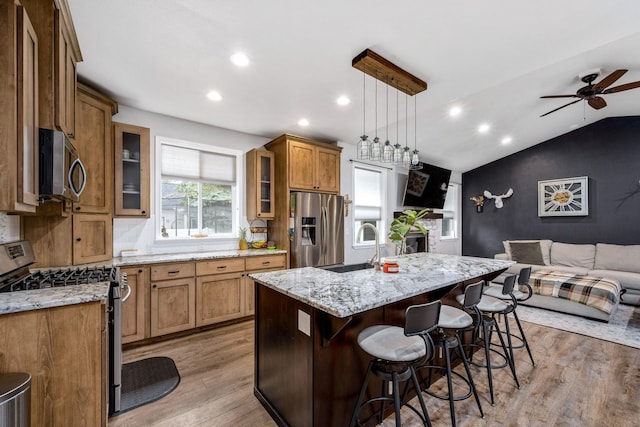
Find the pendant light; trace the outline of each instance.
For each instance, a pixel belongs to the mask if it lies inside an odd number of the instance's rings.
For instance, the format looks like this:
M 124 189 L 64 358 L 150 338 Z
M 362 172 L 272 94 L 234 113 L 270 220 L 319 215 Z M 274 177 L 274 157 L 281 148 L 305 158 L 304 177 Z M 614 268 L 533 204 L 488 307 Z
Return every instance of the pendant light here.
M 386 163 L 393 163 L 393 158 L 394 148 L 392 144 L 390 143 L 389 138 L 389 101 L 388 96 L 389 86 L 387 80 L 386 93 L 386 140 L 383 147 L 382 152 L 382 161 Z
M 375 101 L 375 136 L 371 145 L 369 155 L 370 160 L 379 161 L 381 160 L 381 155 L 382 147 L 379 140 L 378 135 L 378 128 L 377 124 L 378 112 L 377 105 L 378 107 L 378 88 L 377 90 L 378 83 L 378 79 L 376 71 Z
M 410 149 L 408 145 L 408 99 L 405 93 L 405 145 L 403 150 L 402 165 L 407 168 L 409 168 L 411 164 L 411 153 Z
M 419 158 L 419 152 L 417 149 L 417 99 L 414 94 L 414 149 L 412 153 L 411 159 L 411 163 L 409 167 L 410 170 L 420 170 L 423 166 Z
M 397 87 L 396 90 L 396 143 L 394 146 L 394 151 L 393 155 L 394 159 L 394 165 L 402 165 L 403 149 L 399 141 L 399 107 L 398 100 L 399 96 L 398 95 L 399 90 Z
M 371 143 L 366 134 L 366 74 L 363 68 L 363 132 L 359 142 L 357 144 L 357 159 L 368 159 L 369 157 L 370 147 Z

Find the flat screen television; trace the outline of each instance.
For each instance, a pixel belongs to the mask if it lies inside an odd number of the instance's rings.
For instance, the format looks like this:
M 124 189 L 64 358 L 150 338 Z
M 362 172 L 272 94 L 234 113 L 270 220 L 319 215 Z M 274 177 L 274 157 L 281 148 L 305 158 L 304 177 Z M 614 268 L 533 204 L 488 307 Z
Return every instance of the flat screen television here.
M 423 208 L 442 209 L 444 205 L 451 174 L 450 170 L 427 164 L 423 164 L 423 168 L 419 170 L 410 170 L 407 179 L 404 192 L 403 202 L 403 206 L 408 207 Z

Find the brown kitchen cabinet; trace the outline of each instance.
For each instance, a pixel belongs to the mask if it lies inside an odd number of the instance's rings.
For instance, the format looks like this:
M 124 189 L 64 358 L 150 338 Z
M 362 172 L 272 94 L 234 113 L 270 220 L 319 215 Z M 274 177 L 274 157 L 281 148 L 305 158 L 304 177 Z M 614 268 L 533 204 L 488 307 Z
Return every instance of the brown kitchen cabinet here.
M 127 299 L 122 304 L 122 343 L 124 344 L 141 340 L 149 337 L 150 331 L 148 326 L 148 303 L 150 295 L 150 268 L 146 266 L 134 267 L 120 268 L 121 277 L 126 274 L 126 279 L 131 291 Z M 124 298 L 126 294 L 121 295 Z
M 195 312 L 196 290 L 194 274 L 196 269 L 194 263 L 173 263 L 167 264 L 155 265 L 151 267 L 150 318 L 150 335 L 154 337 L 195 328 Z
M 106 426 L 107 422 L 108 378 L 106 366 L 108 346 L 107 340 L 106 307 L 104 300 L 0 315 L 0 372 L 26 372 L 31 374 L 31 426 Z
M 286 266 L 286 254 L 278 254 L 274 255 L 255 257 L 247 257 L 246 260 L 245 274 L 243 276 L 244 298 L 244 316 L 254 315 L 255 311 L 255 282 L 247 275 L 254 273 L 272 271 L 284 269 Z
M 250 219 L 263 219 L 267 220 L 275 218 L 274 185 L 275 170 L 274 165 L 274 153 L 267 151 L 254 149 L 246 153 L 246 216 Z
M 196 326 L 203 326 L 234 319 L 244 317 L 244 290 L 242 278 L 245 267 L 245 258 L 224 258 L 205 261 L 196 262 L 196 294 L 197 298 L 196 307 Z
M 63 5 L 62 9 L 56 9 L 54 13 L 54 74 L 55 80 L 54 84 L 55 98 L 55 126 L 62 131 L 70 138 L 74 138 L 75 134 L 76 100 L 77 70 L 76 64 L 82 60 L 81 54 L 75 32 L 72 27 L 71 20 L 68 9 Z
M 114 191 L 115 208 L 114 213 L 116 217 L 141 217 L 150 218 L 150 129 L 142 127 L 113 122 L 114 140 L 114 156 L 115 160 L 114 167 L 115 180 Z
M 112 213 L 113 185 L 113 164 L 112 115 L 117 113 L 117 104 L 112 100 L 88 86 L 79 83 L 78 88 L 76 108 L 76 127 L 74 144 L 87 172 L 87 183 L 78 201 L 73 203 L 73 212 L 92 213 Z
M 319 146 L 314 143 L 309 143 L 292 140 L 289 143 L 289 189 L 317 191 L 332 193 L 339 193 L 340 189 L 340 149 Z
M 112 223 L 112 217 L 107 214 L 73 214 L 73 263 L 74 265 L 110 260 L 112 257 L 113 252 L 112 245 L 113 239 L 112 232 L 113 228 Z
M 38 56 L 39 50 L 38 37 L 26 9 L 12 2 L 4 2 L 0 11 L 0 27 L 3 33 L 0 49 L 0 71 L 3 76 L 0 82 L 0 154 L 0 211 L 19 213 L 34 213 L 38 204 L 38 166 L 39 90 Z

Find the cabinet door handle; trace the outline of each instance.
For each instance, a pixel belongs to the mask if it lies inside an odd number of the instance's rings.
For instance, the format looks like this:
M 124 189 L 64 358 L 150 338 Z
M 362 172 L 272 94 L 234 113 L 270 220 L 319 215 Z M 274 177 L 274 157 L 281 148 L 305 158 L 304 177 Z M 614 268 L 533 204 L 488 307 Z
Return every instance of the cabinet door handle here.
M 227 268 L 226 264 L 225 266 L 218 266 L 217 269 L 219 270 L 223 270 Z
M 174 271 L 169 271 L 168 274 L 173 275 L 177 274 L 181 271 L 180 270 L 176 270 Z
M 262 265 L 269 265 L 270 263 L 270 261 L 264 261 L 263 260 Z

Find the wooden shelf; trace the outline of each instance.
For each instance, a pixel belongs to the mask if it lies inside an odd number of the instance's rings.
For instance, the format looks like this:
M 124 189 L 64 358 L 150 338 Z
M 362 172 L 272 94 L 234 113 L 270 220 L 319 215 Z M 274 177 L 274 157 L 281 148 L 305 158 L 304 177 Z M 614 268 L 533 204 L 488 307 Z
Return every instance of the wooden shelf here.
M 352 66 L 357 69 L 411 96 L 424 91 L 427 89 L 427 83 L 392 63 L 386 59 L 369 49 L 366 49 L 358 55 L 352 61 Z

